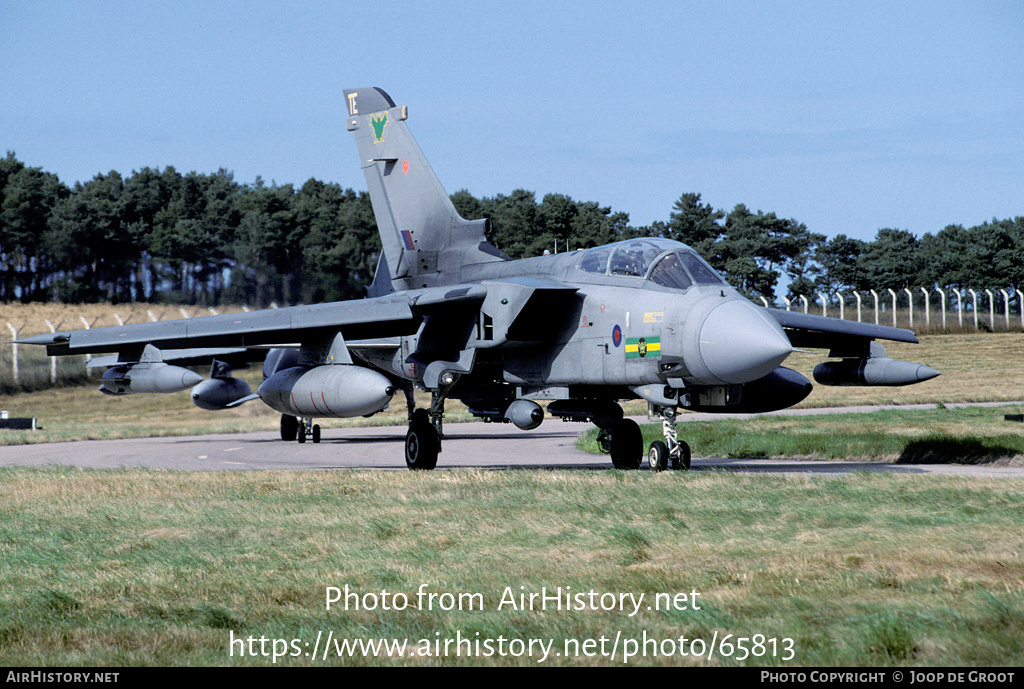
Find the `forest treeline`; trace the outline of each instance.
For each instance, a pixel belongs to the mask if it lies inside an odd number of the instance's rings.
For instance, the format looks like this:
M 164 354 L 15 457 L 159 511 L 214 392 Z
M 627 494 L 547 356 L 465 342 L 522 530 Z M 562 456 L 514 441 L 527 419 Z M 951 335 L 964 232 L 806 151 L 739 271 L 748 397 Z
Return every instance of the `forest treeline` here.
M 368 194 L 311 179 L 297 189 L 292 184 L 237 183 L 229 171 L 181 174 L 172 167 L 134 171 L 128 177 L 112 171 L 69 188 L 52 173 L 24 164 L 10 151 L 0 162 L 0 301 L 123 302 L 141 301 L 212 305 L 231 303 L 253 305 L 309 303 L 361 297 L 373 276 L 380 245 Z M 641 228 L 630 225 L 628 215 L 591 201 L 578 201 L 561 194 L 546 194 L 539 202 L 533 192 L 522 190 L 479 199 L 464 190 L 451 195 L 454 205 L 465 219 L 488 217 L 493 221 L 490 241 L 514 258 L 595 246 L 637 236 L 661 236 L 692 245 L 733 284 L 749 295 L 774 301 L 777 285 L 788 285 L 789 295 L 856 290 L 939 286 L 943 288 L 1020 288 L 1024 282 L 1024 217 L 986 222 L 968 229 L 956 224 L 919 238 L 906 230 L 883 228 L 872 241 L 813 233 L 801 222 L 738 205 L 728 212 L 703 203 L 699 193 L 683 193 L 666 219 Z

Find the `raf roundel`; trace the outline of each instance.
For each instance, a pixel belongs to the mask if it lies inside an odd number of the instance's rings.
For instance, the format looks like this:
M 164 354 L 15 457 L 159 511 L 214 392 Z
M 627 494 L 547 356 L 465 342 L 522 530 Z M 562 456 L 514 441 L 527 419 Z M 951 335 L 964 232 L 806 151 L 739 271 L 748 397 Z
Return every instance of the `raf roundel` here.
M 622 333 L 621 329 L 619 325 L 615 325 L 612 331 L 612 340 L 615 347 L 619 347 L 622 341 Z

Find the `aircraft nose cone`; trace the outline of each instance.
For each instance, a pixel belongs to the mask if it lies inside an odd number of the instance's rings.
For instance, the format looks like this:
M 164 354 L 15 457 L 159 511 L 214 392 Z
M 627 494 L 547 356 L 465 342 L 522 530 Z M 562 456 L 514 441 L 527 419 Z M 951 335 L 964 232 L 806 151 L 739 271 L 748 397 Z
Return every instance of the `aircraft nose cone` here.
M 725 302 L 710 312 L 700 329 L 698 345 L 701 358 L 709 371 L 723 382 L 738 384 L 760 379 L 775 370 L 793 350 L 791 343 L 779 324 L 766 313 L 746 301 L 735 300 Z

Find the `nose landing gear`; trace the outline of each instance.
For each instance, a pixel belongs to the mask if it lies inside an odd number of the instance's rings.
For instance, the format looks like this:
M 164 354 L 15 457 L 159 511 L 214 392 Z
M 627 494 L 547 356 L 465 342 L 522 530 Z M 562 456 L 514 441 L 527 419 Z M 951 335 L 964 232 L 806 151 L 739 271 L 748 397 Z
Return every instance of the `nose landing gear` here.
M 674 470 L 688 470 L 691 465 L 691 451 L 689 445 L 684 441 L 679 441 L 675 424 L 676 414 L 676 408 L 651 405 L 651 411 L 662 419 L 664 441 L 655 441 L 651 444 L 648 454 L 648 463 L 651 470 L 657 472 L 666 470 L 670 463 Z

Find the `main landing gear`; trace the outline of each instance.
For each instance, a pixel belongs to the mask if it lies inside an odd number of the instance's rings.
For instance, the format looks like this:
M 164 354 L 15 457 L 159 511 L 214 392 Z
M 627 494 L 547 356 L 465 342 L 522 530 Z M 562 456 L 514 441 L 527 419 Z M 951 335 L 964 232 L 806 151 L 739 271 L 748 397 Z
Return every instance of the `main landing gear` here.
M 641 467 L 643 456 L 643 441 L 640 429 L 636 422 L 627 418 L 620 418 L 601 428 L 597 438 L 598 445 L 610 455 L 613 466 L 618 469 L 633 470 Z M 679 440 L 675 426 L 676 410 L 671 407 L 654 406 L 651 411 L 662 419 L 664 440 L 654 441 L 649 448 L 647 456 L 650 469 L 657 472 L 666 470 L 669 466 L 677 470 L 689 470 L 691 463 L 691 451 L 688 443 Z
M 602 428 L 597 439 L 602 449 L 609 454 L 614 468 L 631 470 L 640 468 L 643 457 L 643 440 L 639 425 L 631 419 L 618 419 L 610 427 Z
M 441 432 L 433 423 L 427 410 L 417 409 L 410 414 L 410 424 L 405 443 L 405 456 L 407 467 L 411 470 L 431 470 L 435 468 L 441 447 Z
M 283 441 L 293 441 L 297 440 L 300 443 L 305 443 L 307 438 L 311 438 L 313 443 L 320 443 L 321 439 L 321 429 L 319 424 L 313 424 L 310 417 L 300 419 L 296 417 L 288 415 L 282 415 L 280 425 L 280 434 Z
M 458 379 L 458 375 L 453 375 L 437 389 L 432 391 L 430 409 L 416 409 L 413 394 L 413 388 L 411 384 L 404 388 L 409 414 L 410 423 L 405 442 L 405 457 L 409 470 L 433 470 L 436 466 L 443 436 L 442 422 L 444 411 L 444 402 L 449 392 Z

